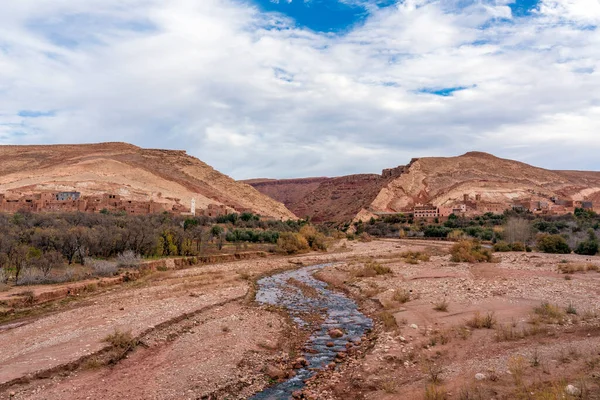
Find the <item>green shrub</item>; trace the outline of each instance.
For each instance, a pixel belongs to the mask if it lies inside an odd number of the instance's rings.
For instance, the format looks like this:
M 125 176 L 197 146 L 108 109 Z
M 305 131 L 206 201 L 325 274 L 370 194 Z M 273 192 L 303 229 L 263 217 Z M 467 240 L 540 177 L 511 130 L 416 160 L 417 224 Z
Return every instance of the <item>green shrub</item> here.
M 545 253 L 566 254 L 571 253 L 571 250 L 565 239 L 562 236 L 554 234 L 540 234 L 537 239 L 537 249 Z
M 511 245 L 504 241 L 500 241 L 495 244 L 494 243 L 493 250 L 496 252 L 507 252 L 511 251 Z

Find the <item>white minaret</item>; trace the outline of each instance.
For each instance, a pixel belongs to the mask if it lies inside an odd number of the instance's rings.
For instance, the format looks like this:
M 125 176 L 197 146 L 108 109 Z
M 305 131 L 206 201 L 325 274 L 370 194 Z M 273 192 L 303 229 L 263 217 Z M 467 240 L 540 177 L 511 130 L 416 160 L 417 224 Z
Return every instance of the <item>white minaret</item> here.
M 191 207 L 190 211 L 193 217 L 194 216 L 196 215 L 196 201 L 194 197 L 191 201 Z

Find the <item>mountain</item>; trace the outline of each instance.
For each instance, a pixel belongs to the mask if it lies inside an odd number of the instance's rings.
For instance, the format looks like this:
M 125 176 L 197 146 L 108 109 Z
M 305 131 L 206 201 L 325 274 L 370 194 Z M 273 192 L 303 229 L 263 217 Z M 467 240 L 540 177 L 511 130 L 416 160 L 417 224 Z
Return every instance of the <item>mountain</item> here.
M 260 180 L 249 183 L 258 190 L 283 203 L 298 216 L 310 216 L 315 222 L 344 222 L 359 218 L 365 220 L 378 213 L 407 211 L 417 204 L 431 203 L 436 206 L 452 206 L 463 202 L 465 194 L 472 200 L 478 197 L 481 204 L 494 208 L 510 207 L 515 201 L 530 199 L 549 202 L 552 197 L 568 200 L 588 200 L 600 204 L 600 172 L 572 171 L 557 171 L 547 170 L 516 161 L 496 157 L 490 154 L 479 152 L 470 152 L 458 157 L 432 157 L 413 159 L 408 165 L 386 170 L 380 175 L 353 175 L 344 177 L 279 180 Z
M 67 145 L 0 146 L 0 192 L 12 197 L 51 191 L 78 191 L 84 196 L 104 194 L 116 194 L 127 200 L 144 201 L 152 200 L 170 206 L 178 204 L 189 208 L 194 197 L 198 209 L 206 208 L 210 204 L 225 205 L 234 210 L 248 210 L 267 217 L 289 219 L 297 218 L 284 205 L 260 193 L 250 186 L 232 179 L 183 151 L 171 150 L 145 149 L 127 143 L 101 143 L 97 144 Z

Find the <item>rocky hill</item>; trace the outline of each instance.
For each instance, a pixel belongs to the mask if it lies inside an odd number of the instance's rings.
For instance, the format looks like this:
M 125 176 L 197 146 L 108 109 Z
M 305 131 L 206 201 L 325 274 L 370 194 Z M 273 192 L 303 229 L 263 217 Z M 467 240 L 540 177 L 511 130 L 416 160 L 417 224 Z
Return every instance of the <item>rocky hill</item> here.
M 383 171 L 383 175 L 356 175 L 325 179 L 262 180 L 251 184 L 260 191 L 280 201 L 285 201 L 288 208 L 299 216 L 309 216 L 317 222 L 343 222 L 358 218 L 367 219 L 375 213 L 388 212 L 398 212 L 412 208 L 416 203 L 431 203 L 437 206 L 450 206 L 461 202 L 465 193 L 472 199 L 478 194 L 482 202 L 510 205 L 516 200 L 529 198 L 547 200 L 554 196 L 568 200 L 589 200 L 600 204 L 600 172 L 568 171 L 553 171 L 535 167 L 519 162 L 500 158 L 482 152 L 472 152 L 456 157 L 440 157 L 413 159 L 409 165 Z
M 0 146 L 0 193 L 17 196 L 49 191 L 78 191 L 85 195 L 94 195 L 106 193 L 117 194 L 128 200 L 146 201 L 151 200 L 170 205 L 181 204 L 189 208 L 192 198 L 196 199 L 197 208 L 204 208 L 211 204 L 223 204 L 235 210 L 249 210 L 264 216 L 287 219 L 296 218 L 284 205 L 260 193 L 250 186 L 232 179 L 183 151 L 144 149 L 125 143 L 102 143 L 77 145 Z

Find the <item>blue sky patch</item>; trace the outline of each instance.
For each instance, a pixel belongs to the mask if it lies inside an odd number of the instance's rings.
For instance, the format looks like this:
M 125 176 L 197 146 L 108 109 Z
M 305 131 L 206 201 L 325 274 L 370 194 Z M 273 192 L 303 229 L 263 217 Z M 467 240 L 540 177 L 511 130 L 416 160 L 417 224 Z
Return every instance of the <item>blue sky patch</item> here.
M 455 92 L 464 90 L 469 89 L 469 87 L 461 86 L 457 86 L 459 87 L 455 87 L 439 88 L 440 89 L 432 88 L 426 88 L 420 89 L 416 92 L 420 93 L 423 93 L 446 97 L 452 96 Z
M 357 2 L 350 4 L 335 0 L 249 0 L 254 4 L 258 6 L 262 11 L 280 13 L 295 21 L 297 26 L 309 29 L 318 32 L 326 32 L 337 33 L 344 32 L 365 20 L 369 14 L 369 7 L 386 7 L 396 3 L 396 0 L 380 0 Z
M 56 115 L 57 114 L 53 111 L 44 111 L 26 110 L 22 110 L 18 112 L 18 116 L 25 118 L 32 118 L 47 117 L 51 117 Z
M 531 15 L 532 13 L 537 7 L 539 3 L 539 0 L 517 0 L 509 5 L 511 9 L 513 17 L 525 17 Z

